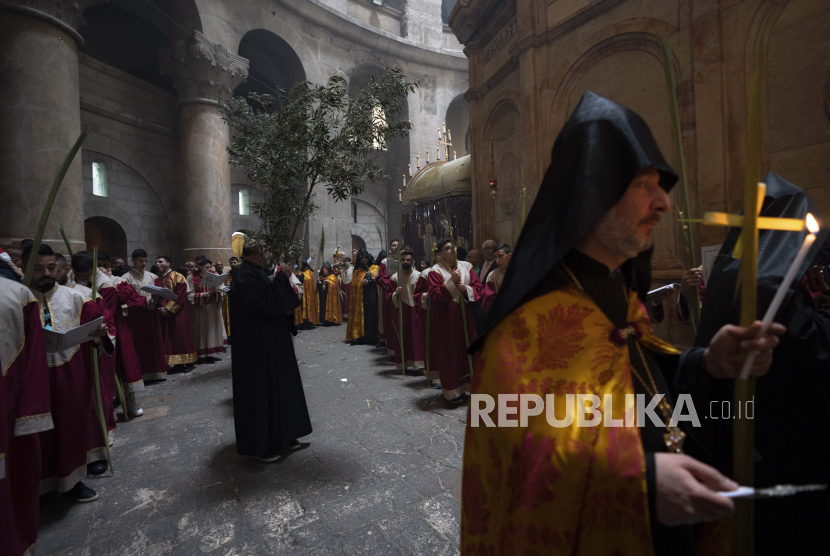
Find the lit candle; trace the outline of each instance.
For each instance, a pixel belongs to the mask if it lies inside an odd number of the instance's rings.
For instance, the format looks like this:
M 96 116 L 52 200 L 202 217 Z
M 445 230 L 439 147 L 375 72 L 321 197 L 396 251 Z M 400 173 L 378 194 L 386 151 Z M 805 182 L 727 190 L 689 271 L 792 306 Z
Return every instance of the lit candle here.
M 419 155 L 416 155 L 416 170 L 420 170 L 420 160 Z
M 409 163 L 408 166 L 408 172 L 410 176 L 412 176 L 411 167 L 411 163 Z
M 427 148 L 426 153 L 426 164 L 429 164 L 429 151 Z
M 448 139 L 450 143 L 451 141 L 451 131 L 448 130 L 447 133 Z
M 402 192 L 399 188 L 399 202 L 402 202 Z
M 440 160 L 440 148 L 437 148 L 436 151 L 436 161 Z
M 438 137 L 439 143 L 442 139 L 441 129 L 437 128 L 438 130 Z
M 442 125 L 444 129 L 445 132 L 446 130 L 446 123 L 444 122 L 443 121 Z
M 453 159 L 455 160 L 457 159 L 457 155 L 455 149 L 453 152 Z
M 406 187 L 406 175 L 404 175 L 403 178 L 403 187 Z
M 784 299 L 803 261 L 816 238 L 815 234 L 818 232 L 819 228 L 818 224 L 812 214 L 808 213 L 806 219 L 806 224 L 810 233 L 805 237 L 804 242 L 798 252 L 782 282 L 778 288 L 772 302 L 768 308 L 763 319 L 759 337 L 765 335 L 768 330 Z M 741 380 L 747 380 L 757 352 L 750 352 L 747 357 L 740 376 Z

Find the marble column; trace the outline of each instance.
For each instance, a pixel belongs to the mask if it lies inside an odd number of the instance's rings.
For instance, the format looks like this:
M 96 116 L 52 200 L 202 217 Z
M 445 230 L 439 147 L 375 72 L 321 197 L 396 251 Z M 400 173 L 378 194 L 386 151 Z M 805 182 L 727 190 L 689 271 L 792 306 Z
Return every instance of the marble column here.
M 213 261 L 227 262 L 232 255 L 231 241 L 233 230 L 231 224 L 231 179 L 227 151 L 229 128 L 223 121 L 219 109 L 219 103 L 230 98 L 234 89 L 248 77 L 248 60 L 230 53 L 224 46 L 210 42 L 200 31 L 195 31 L 194 38 L 187 41 L 180 40 L 171 48 L 164 49 L 158 54 L 162 71 L 172 78 L 180 99 L 178 103 L 179 117 L 183 202 L 183 250 L 186 261 L 203 254 Z
M 84 42 L 76 30 L 84 2 L 29 0 L 0 1 L 0 208 L 0 242 L 17 244 L 22 238 L 33 238 L 44 206 L 55 177 L 66 156 L 80 134 L 79 73 L 78 49 Z M 81 157 L 79 152 L 67 173 L 54 205 L 44 236 L 44 241 L 60 252 L 66 252 L 66 247 L 58 232 L 57 225 L 62 224 L 72 244 L 73 251 L 85 249 Z

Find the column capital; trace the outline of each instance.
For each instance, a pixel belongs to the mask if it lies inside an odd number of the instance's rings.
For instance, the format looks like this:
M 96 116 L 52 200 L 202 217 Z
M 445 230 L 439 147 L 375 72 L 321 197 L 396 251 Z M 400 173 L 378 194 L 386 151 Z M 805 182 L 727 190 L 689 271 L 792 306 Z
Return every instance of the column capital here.
M 54 25 L 71 35 L 80 48 L 85 43 L 77 30 L 84 24 L 85 19 L 82 14 L 89 7 L 104 0 L 0 0 L 0 10 L 9 10 L 41 19 Z
M 231 53 L 223 46 L 212 42 L 199 31 L 194 31 L 194 38 L 186 40 L 177 40 L 173 47 L 164 48 L 159 51 L 159 61 L 162 72 L 174 80 L 174 88 L 178 91 L 180 102 L 190 103 L 197 102 L 213 104 L 228 100 L 237 86 L 248 78 L 249 63 L 247 59 Z

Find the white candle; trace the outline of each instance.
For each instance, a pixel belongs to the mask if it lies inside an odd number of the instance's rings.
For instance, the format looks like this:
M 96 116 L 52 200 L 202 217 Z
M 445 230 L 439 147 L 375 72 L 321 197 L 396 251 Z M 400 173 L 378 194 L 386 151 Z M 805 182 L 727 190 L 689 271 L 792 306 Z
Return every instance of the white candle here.
M 439 143 L 442 139 L 442 137 L 441 130 L 442 129 L 438 128 L 438 135 Z
M 457 155 L 455 149 L 453 152 L 453 159 L 455 160 L 457 159 Z
M 403 187 L 406 187 L 406 175 L 403 175 Z
M 399 190 L 399 202 L 402 202 L 402 193 L 400 189 Z
M 427 148 L 426 153 L 426 163 L 429 164 L 429 151 Z
M 806 224 L 811 233 L 806 236 L 802 245 L 783 280 L 777 290 L 772 302 L 768 308 L 763 319 L 759 337 L 765 335 L 768 330 L 784 299 L 803 261 L 814 242 L 819 228 L 817 223 L 812 214 L 807 213 Z M 741 380 L 747 380 L 757 352 L 750 352 L 747 357 L 740 376 Z
M 411 163 L 409 163 L 408 166 L 408 172 L 410 176 L 412 176 L 411 167 Z
M 440 148 L 437 148 L 436 151 L 436 161 L 440 160 Z
M 447 133 L 448 139 L 450 143 L 451 141 L 451 131 L 448 130 Z

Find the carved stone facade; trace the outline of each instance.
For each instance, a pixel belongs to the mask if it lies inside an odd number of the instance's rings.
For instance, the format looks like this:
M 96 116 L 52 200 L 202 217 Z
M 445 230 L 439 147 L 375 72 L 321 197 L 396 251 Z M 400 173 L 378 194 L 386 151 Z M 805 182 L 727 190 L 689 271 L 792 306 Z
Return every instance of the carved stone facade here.
M 759 36 L 768 44 L 764 81 L 763 171 L 775 171 L 806 190 L 825 213 L 830 215 L 830 113 L 827 109 L 830 86 L 830 4 L 819 0 L 646 1 L 602 0 L 459 0 L 449 20 L 470 61 L 470 89 L 466 95 L 470 105 L 473 164 L 475 242 L 492 237 L 509 242 L 517 240 L 520 229 L 520 211 L 515 208 L 518 193 L 527 186 L 529 207 L 550 160 L 550 149 L 567 116 L 587 89 L 629 106 L 644 117 L 668 161 L 676 166 L 677 153 L 673 144 L 660 40 L 665 39 L 673 51 L 692 216 L 696 217 L 708 210 L 738 210 L 742 204 L 747 86 L 753 72 Z M 677 211 L 663 219 L 655 230 L 654 284 L 678 282 L 684 270 L 684 247 Z M 693 225 L 698 264 L 701 246 L 721 244 L 725 230 Z M 690 343 L 690 331 L 674 322 L 662 325 L 664 336 L 681 345 Z M 498 179 L 499 193 L 494 202 L 489 193 L 489 179 Z M 676 188 L 671 197 L 680 198 Z
M 178 40 L 174 47 L 162 50 L 159 54 L 159 60 L 162 71 L 173 79 L 175 88 L 182 102 L 191 102 L 197 100 L 206 100 L 217 102 L 226 101 L 232 96 L 235 88 L 248 78 L 248 60 L 231 53 L 223 46 L 212 42 L 199 31 L 195 31 L 193 40 Z
M 16 207 L 8 218 L 0 219 L 0 246 L 8 247 L 32 236 L 55 172 L 82 129 L 91 130 L 59 193 L 45 239 L 60 251 L 66 250 L 53 225 L 63 224 L 76 251 L 86 247 L 85 225 L 106 219 L 122 226 L 128 247 L 141 246 L 172 256 L 175 264 L 202 252 L 215 260 L 228 259 L 232 232 L 257 228 L 257 217 L 240 209 L 240 190 L 254 203 L 258 197 L 241 170 L 228 168 L 226 151 L 228 127 L 220 118 L 216 103 L 253 85 L 259 93 L 288 88 L 302 80 L 321 85 L 334 75 L 344 76 L 351 85 L 365 83 L 388 66 L 401 65 L 407 78 L 420 86 L 404 100 L 404 116 L 413 122 L 412 132 L 378 155 L 380 163 L 393 180 L 370 183 L 354 200 L 376 212 L 359 211 L 357 225 L 376 233 L 375 224 L 386 221 L 383 237 L 398 230 L 397 191 L 408 164 L 437 148 L 435 130 L 451 117 L 466 127 L 470 121 L 463 95 L 468 88 L 467 61 L 454 37 L 442 26 L 440 4 L 433 0 L 396 1 L 379 7 L 364 0 L 167 0 L 163 3 L 128 0 L 0 0 L 0 61 L 0 152 L 0 206 Z M 350 202 L 335 202 L 319 191 L 316 211 L 307 230 L 309 254 L 322 263 L 318 246 L 324 229 L 328 254 L 337 240 L 348 251 L 353 219 Z M 110 198 L 84 194 L 84 177 L 91 178 L 93 161 L 104 161 L 113 174 Z M 408 9 L 421 11 L 421 32 L 402 37 L 398 23 Z M 465 130 L 452 128 L 453 134 L 463 138 Z

